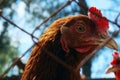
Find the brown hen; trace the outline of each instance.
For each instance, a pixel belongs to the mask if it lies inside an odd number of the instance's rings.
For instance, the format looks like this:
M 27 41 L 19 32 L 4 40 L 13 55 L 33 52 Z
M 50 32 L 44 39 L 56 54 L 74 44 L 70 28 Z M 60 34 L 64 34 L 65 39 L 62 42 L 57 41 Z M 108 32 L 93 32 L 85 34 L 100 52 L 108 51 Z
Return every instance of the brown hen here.
M 61 18 L 52 23 L 40 38 L 37 45 L 33 48 L 31 55 L 26 65 L 22 78 L 22 80 L 80 80 L 80 76 L 79 79 L 68 69 L 54 60 L 54 59 L 47 55 L 47 52 L 49 52 L 53 54 L 66 63 L 74 68 L 76 68 L 79 63 L 89 54 L 98 46 L 110 37 L 107 31 L 108 31 L 109 25 L 107 19 L 101 14 L 100 10 L 99 10 L 94 7 L 92 7 L 89 9 L 88 16 L 82 15 L 70 16 L 63 18 Z M 115 41 L 113 40 L 112 40 L 106 44 L 107 47 L 118 50 L 117 49 L 117 45 Z M 79 71 L 78 70 L 77 75 L 80 75 Z M 93 12 L 99 15 L 100 16 L 93 14 Z

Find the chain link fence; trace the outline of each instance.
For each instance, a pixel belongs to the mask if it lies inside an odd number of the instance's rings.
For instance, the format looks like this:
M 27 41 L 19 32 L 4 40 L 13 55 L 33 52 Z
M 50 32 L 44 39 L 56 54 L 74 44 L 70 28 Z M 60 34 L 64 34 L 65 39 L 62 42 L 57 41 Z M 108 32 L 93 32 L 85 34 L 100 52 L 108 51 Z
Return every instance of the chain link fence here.
M 27 54 L 34 46 L 34 45 L 38 43 L 36 41 L 39 39 L 33 34 L 38 30 L 39 30 L 41 26 L 51 19 L 53 17 L 58 14 L 61 10 L 68 6 L 72 3 L 76 3 L 78 6 L 79 7 L 87 11 L 89 9 L 82 4 L 75 0 L 67 0 L 69 1 L 65 1 L 67 2 L 61 6 L 57 9 L 47 18 L 41 23 L 37 26 L 35 28 L 32 33 L 30 33 L 27 31 L 23 29 L 18 25 L 16 24 L 12 21 L 2 15 L 2 9 L 0 12 L 0 17 L 5 20 L 16 28 L 17 28 L 23 32 L 30 36 L 34 43 L 34 44 L 21 55 L 21 57 L 17 58 L 4 72 L 4 73 L 0 75 L 2 77 L 4 77 L 10 70 L 12 68 Z M 101 49 L 109 40 L 110 42 L 111 38 L 109 39 L 108 39 L 100 46 L 90 54 L 89 55 L 88 53 L 89 57 L 83 59 L 82 61 L 75 69 L 73 68 L 69 65 L 64 62 L 56 56 L 55 55 L 50 53 L 51 52 L 47 52 L 48 54 L 46 55 L 48 55 L 62 65 L 70 70 L 74 73 L 79 70 L 79 68 L 83 66 L 85 62 L 86 63 L 99 49 Z M 118 23 L 118 19 L 120 15 L 120 13 L 117 13 L 119 14 L 115 17 L 114 21 L 108 20 L 109 22 L 117 26 L 119 29 L 113 33 L 112 34 L 112 39 L 113 38 L 118 35 L 118 34 L 120 31 L 120 24 Z M 116 79 L 105 78 L 103 79 L 86 79 L 89 80 L 114 80 Z M 16 77 L 15 75 L 14 78 Z M 8 77 L 7 79 L 9 79 Z

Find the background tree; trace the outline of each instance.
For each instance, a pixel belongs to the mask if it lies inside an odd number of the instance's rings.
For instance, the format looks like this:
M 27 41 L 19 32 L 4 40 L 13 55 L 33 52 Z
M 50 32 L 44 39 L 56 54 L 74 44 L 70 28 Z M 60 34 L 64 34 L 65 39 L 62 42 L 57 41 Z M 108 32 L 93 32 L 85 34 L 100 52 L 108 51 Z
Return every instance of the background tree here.
M 4 21 L 3 20 L 1 24 L 3 27 L 0 26 L 0 74 L 4 72 L 5 68 L 7 65 L 6 64 L 10 62 L 11 62 L 12 58 L 16 57 L 18 55 L 18 51 L 17 47 L 13 46 L 11 43 L 10 37 L 9 37 L 8 33 L 8 29 L 9 25 L 8 22 Z M 0 5 L 0 9 L 5 9 L 9 7 L 10 6 L 12 5 L 9 5 L 15 1 L 13 0 L 9 1 L 5 0 L 5 1 L 2 0 L 0 3 L 1 7 Z M 12 13 L 9 13 L 9 17 L 13 18 L 12 17 Z M 3 2 L 5 3 L 7 4 L 3 4 Z

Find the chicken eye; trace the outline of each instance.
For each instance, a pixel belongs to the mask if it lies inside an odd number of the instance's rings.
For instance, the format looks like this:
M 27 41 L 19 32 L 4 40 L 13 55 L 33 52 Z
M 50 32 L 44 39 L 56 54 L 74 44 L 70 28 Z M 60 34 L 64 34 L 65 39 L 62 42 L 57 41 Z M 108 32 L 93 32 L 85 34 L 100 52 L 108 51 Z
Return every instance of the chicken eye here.
M 86 28 L 82 25 L 77 25 L 77 31 L 81 33 L 82 33 L 86 31 Z

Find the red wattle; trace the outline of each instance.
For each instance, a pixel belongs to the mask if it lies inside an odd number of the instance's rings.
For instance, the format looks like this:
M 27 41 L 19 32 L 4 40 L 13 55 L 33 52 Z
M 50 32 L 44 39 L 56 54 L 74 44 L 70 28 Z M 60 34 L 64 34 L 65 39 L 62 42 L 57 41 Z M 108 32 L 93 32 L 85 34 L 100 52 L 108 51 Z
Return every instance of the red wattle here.
M 80 53 L 85 53 L 91 50 L 92 46 L 87 46 L 89 47 L 81 47 L 75 48 L 76 51 Z
M 116 79 L 116 80 L 120 80 L 120 74 L 115 73 Z

